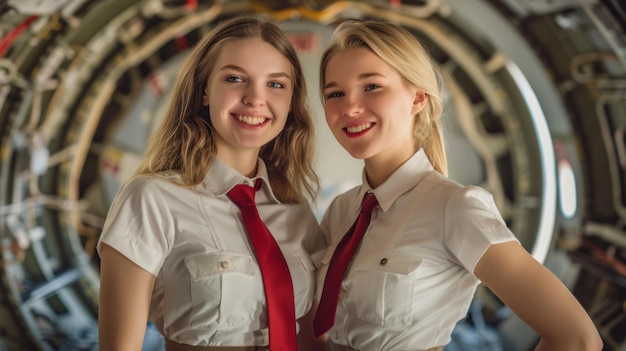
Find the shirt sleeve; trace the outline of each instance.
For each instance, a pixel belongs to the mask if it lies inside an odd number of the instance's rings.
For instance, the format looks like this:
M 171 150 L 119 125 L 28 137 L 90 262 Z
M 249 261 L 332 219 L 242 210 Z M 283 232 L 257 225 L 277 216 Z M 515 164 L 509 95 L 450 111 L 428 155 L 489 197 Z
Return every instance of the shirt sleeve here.
M 445 210 L 444 227 L 444 244 L 449 254 L 472 274 L 477 263 L 490 245 L 510 241 L 519 241 L 507 226 L 498 210 L 491 194 L 482 188 L 475 186 L 465 186 L 450 197 Z
M 167 209 L 166 203 L 156 183 L 163 180 L 153 177 L 143 177 L 139 176 L 132 179 L 120 188 L 114 199 L 107 216 L 97 247 L 99 254 L 101 243 L 105 243 L 118 251 L 130 260 L 156 277 L 171 246 L 173 229 L 171 215 Z

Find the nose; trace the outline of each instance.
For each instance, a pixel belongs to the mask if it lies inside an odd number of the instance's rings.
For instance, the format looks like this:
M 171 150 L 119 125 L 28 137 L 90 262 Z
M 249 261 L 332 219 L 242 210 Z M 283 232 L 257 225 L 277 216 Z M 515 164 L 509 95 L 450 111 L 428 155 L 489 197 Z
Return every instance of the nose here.
M 242 97 L 242 101 L 245 105 L 252 106 L 258 106 L 263 105 L 264 101 L 263 88 L 259 87 L 254 84 L 249 84 L 246 88 Z
M 346 98 L 344 99 L 344 103 L 342 107 L 342 113 L 344 116 L 351 117 L 357 116 L 361 114 L 363 112 L 364 108 L 362 104 L 358 99 L 350 97 L 351 96 L 346 95 Z

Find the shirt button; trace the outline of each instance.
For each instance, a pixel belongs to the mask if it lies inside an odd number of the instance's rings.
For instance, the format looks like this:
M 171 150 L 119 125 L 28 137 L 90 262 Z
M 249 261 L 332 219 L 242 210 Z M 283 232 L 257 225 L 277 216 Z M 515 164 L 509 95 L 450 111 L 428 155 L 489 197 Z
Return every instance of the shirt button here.
M 388 259 L 386 258 L 384 258 L 380 260 L 380 265 L 386 265 L 388 263 Z
M 336 339 L 334 340 L 338 339 L 339 335 L 339 332 L 338 331 L 334 331 L 332 334 L 333 339 Z
M 228 269 L 230 267 L 230 263 L 227 261 L 221 261 L 220 263 L 220 267 L 224 269 Z

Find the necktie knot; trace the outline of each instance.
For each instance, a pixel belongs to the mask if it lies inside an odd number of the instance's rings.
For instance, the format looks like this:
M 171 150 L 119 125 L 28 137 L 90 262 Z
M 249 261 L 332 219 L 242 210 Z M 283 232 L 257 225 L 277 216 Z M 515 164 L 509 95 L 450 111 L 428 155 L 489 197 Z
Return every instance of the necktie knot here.
M 373 209 L 378 203 L 378 202 L 374 194 L 370 193 L 367 193 L 364 197 L 362 204 L 361 212 L 370 215 Z
M 256 179 L 254 187 L 244 184 L 238 184 L 233 187 L 227 194 L 230 200 L 240 208 L 246 206 L 256 206 L 255 199 L 255 192 L 260 189 L 261 183 L 261 179 Z

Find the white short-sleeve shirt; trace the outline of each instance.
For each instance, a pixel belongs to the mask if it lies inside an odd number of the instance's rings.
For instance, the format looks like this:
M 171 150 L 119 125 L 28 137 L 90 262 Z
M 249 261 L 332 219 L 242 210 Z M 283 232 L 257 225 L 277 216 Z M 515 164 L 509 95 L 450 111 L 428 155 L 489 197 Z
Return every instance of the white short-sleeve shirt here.
M 166 179 L 180 179 L 175 173 L 135 177 L 121 187 L 110 209 L 100 239 L 156 277 L 151 303 L 150 318 L 166 338 L 179 343 L 200 346 L 260 346 L 268 344 L 267 314 L 263 284 L 259 268 L 240 218 L 240 210 L 225 195 L 235 184 L 244 183 L 253 185 L 256 178 L 263 179 L 263 185 L 256 195 L 258 211 L 281 248 L 289 266 L 293 283 L 297 319 L 310 309 L 315 289 L 314 266 L 309 254 L 322 249 L 323 241 L 316 218 L 308 204 L 283 204 L 276 199 L 271 189 L 265 165 L 259 158 L 257 177 L 248 179 L 216 158 L 204 181 L 193 189 L 179 186 Z
M 337 197 L 330 205 L 321 223 L 322 231 L 331 245 L 324 253 L 318 263 L 318 297 L 333 253 L 337 244 L 352 225 L 358 215 L 364 194 L 369 191 L 374 193 L 380 206 L 374 208 L 370 225 L 342 283 L 334 326 L 327 335 L 335 344 L 347 346 L 362 351 L 420 350 L 448 344 L 455 324 L 465 316 L 479 282 L 473 273 L 475 266 L 490 244 L 518 240 L 507 227 L 496 207 L 491 194 L 479 187 L 461 185 L 435 171 L 421 149 L 393 173 L 385 183 L 372 190 L 363 176 L 363 184 Z

